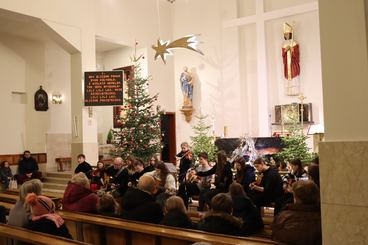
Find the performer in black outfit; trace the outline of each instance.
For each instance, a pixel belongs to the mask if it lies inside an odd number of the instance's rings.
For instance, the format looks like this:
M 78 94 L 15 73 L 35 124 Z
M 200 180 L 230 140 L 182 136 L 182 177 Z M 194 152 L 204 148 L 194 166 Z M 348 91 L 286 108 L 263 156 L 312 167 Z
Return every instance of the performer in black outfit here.
M 180 168 L 179 172 L 179 176 L 178 179 L 179 183 L 182 183 L 188 170 L 188 169 L 192 167 L 192 153 L 189 148 L 189 144 L 187 142 L 183 142 L 182 144 L 181 142 L 181 152 L 179 152 L 176 156 L 180 162 L 179 168 Z
M 282 179 L 276 168 L 268 166 L 263 158 L 259 158 L 254 161 L 254 166 L 258 172 L 262 177 L 261 181 L 258 183 L 255 182 L 250 184 L 250 189 L 252 190 L 249 195 L 256 206 L 260 208 L 260 207 L 268 205 L 273 202 L 277 200 L 282 196 L 283 192 L 283 186 Z

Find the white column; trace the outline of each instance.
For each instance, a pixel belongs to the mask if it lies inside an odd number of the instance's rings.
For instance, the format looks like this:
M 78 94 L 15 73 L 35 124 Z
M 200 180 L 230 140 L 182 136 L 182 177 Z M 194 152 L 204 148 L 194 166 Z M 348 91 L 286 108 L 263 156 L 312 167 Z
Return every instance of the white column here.
M 263 19 L 264 7 L 264 0 L 256 0 L 256 14 L 257 18 L 256 23 L 257 47 L 257 65 L 258 87 L 258 123 L 259 127 L 258 136 L 270 136 L 269 105 L 269 88 L 267 76 L 267 59 L 266 48 L 265 27 L 265 23 Z

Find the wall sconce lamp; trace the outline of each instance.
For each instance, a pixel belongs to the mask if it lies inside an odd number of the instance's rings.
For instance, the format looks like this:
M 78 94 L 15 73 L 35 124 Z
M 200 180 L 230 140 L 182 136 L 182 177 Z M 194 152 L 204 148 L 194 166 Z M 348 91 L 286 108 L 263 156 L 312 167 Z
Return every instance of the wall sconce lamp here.
M 55 104 L 62 104 L 63 97 L 62 96 L 60 93 L 53 93 L 52 96 L 52 103 Z

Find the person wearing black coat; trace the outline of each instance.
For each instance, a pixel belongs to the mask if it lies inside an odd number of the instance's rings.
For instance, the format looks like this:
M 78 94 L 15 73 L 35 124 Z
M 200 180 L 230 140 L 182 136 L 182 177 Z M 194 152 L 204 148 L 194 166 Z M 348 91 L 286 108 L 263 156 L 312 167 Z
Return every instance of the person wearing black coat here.
M 183 142 L 182 144 L 181 142 L 181 151 L 176 155 L 177 159 L 180 159 L 179 172 L 178 180 L 180 184 L 181 183 L 184 181 L 188 169 L 192 167 L 192 154 L 189 148 L 189 144 L 187 142 Z
M 283 186 L 282 179 L 280 175 L 276 169 L 267 165 L 265 160 L 262 158 L 258 158 L 253 163 L 258 173 L 263 175 L 262 179 L 259 184 L 257 183 L 251 183 L 250 186 L 251 192 L 248 194 L 254 203 L 258 208 L 268 205 L 273 202 L 279 199 L 283 194 Z
M 228 194 L 222 193 L 218 193 L 212 200 L 212 210 L 206 214 L 202 220 L 198 224 L 198 229 L 210 232 L 237 236 L 242 234 L 242 220 L 231 215 L 232 205 L 232 201 Z
M 50 220 L 46 218 L 43 218 L 36 221 L 30 221 L 26 228 L 31 230 L 45 233 L 70 239 L 72 239 L 72 237 L 67 228 L 65 224 L 63 224 L 58 228 L 53 221 Z
M 31 217 L 29 222 L 26 226 L 26 228 L 31 230 L 45 233 L 66 238 L 73 239 L 69 232 L 63 220 L 59 215 L 55 213 L 55 205 L 52 200 L 48 197 L 40 195 L 36 195 L 35 193 L 28 193 L 25 199 L 26 203 L 30 206 L 31 210 Z
M 234 182 L 230 186 L 230 194 L 232 199 L 233 207 L 233 216 L 241 218 L 243 220 L 242 235 L 250 235 L 255 234 L 262 231 L 264 227 L 263 221 L 259 210 L 253 203 L 250 198 L 246 195 L 242 187 L 239 183 Z
M 153 194 L 156 192 L 155 181 L 152 176 L 145 175 L 140 178 L 138 182 L 137 189 L 129 189 L 124 195 L 121 202 L 122 218 L 132 220 L 159 224 L 163 217 L 163 212 L 162 208 L 155 200 Z
M 86 175 L 88 179 L 91 179 L 92 173 L 93 170 L 91 165 L 87 162 L 85 160 L 85 155 L 83 154 L 79 154 L 77 157 L 78 165 L 75 170 L 74 173 L 76 174 L 80 172 L 82 172 Z
M 39 168 L 37 162 L 31 155 L 30 151 L 26 150 L 26 152 L 25 150 L 23 156 L 21 159 L 18 164 L 19 168 L 18 169 L 19 174 L 18 179 L 18 184 L 21 184 L 31 179 L 39 179 L 42 177 L 40 172 L 38 172 Z
M 113 166 L 107 169 L 107 172 L 110 176 L 109 186 L 109 190 L 112 189 L 115 194 L 113 195 L 117 195 L 116 194 L 121 197 L 124 195 L 128 188 L 128 184 L 130 180 L 130 176 L 128 170 L 124 165 L 123 159 L 120 157 L 116 157 L 114 160 Z

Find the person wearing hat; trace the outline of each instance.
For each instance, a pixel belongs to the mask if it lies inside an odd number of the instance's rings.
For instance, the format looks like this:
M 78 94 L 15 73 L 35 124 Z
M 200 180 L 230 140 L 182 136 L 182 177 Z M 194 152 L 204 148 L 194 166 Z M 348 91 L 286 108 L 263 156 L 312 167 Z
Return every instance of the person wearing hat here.
M 49 198 L 45 196 L 39 195 L 34 194 L 36 193 L 29 193 L 26 197 L 26 203 L 30 205 L 31 211 L 31 219 L 29 223 L 25 228 L 35 231 L 46 233 L 53 235 L 71 239 L 73 239 L 64 223 L 64 221 L 59 215 L 55 213 L 55 205 L 53 201 Z

